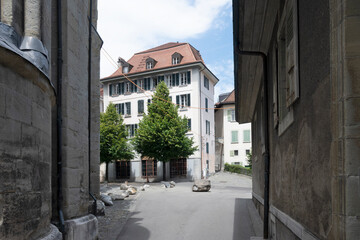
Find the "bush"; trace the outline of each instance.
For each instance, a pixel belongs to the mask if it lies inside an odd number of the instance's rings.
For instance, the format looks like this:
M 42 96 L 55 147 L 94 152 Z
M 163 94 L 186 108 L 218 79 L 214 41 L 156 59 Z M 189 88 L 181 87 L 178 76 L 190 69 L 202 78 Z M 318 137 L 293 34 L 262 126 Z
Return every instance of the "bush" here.
M 235 173 L 242 174 L 250 176 L 252 175 L 252 170 L 248 168 L 246 168 L 240 165 L 237 165 L 225 163 L 225 167 L 224 170 L 230 172 Z

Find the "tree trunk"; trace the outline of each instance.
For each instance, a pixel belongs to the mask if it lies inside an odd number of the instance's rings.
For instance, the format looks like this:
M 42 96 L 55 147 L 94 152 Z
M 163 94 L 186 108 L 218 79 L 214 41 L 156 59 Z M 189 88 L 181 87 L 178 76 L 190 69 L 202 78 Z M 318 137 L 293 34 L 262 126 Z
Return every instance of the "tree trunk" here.
M 105 177 L 105 181 L 108 182 L 108 164 L 110 163 L 106 162 L 106 166 Z
M 166 181 L 166 162 L 163 162 L 163 181 Z

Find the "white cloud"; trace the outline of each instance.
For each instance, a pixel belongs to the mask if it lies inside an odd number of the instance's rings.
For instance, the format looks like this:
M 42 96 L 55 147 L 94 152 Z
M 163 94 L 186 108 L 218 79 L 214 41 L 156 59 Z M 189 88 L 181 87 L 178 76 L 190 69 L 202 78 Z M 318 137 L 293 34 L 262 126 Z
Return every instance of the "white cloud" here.
M 217 103 L 219 94 L 230 92 L 234 89 L 234 67 L 233 60 L 229 59 L 228 60 L 224 60 L 217 62 L 214 64 L 208 64 L 208 68 L 218 77 L 220 81 L 218 83 L 215 87 L 215 93 L 214 98 Z
M 231 6 L 231 0 L 148 0 L 133 0 L 129 1 L 109 0 L 100 0 L 98 4 L 99 17 L 98 22 L 98 30 L 104 42 L 103 46 L 115 61 L 120 56 L 127 60 L 135 53 L 171 41 L 182 41 L 189 38 L 197 38 L 212 27 L 221 27 L 222 23 L 216 21 L 224 13 L 223 9 Z M 107 76 L 114 72 L 115 68 L 107 60 L 102 53 L 101 60 L 101 77 Z

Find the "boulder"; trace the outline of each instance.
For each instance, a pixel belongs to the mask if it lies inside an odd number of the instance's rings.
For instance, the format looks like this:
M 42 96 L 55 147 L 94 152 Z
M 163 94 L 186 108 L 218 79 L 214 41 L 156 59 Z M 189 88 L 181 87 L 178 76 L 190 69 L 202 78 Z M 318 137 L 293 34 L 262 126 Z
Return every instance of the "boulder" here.
M 129 186 L 126 184 L 121 184 L 120 186 L 120 190 L 128 190 Z
M 100 201 L 102 200 L 98 200 L 96 201 L 97 205 L 96 215 L 99 216 L 104 216 L 105 214 L 105 206 L 104 202 Z
M 117 194 L 109 193 L 108 195 L 111 197 L 112 201 L 119 200 L 124 200 L 125 198 L 126 197 L 122 194 Z
M 139 189 L 141 191 L 145 191 L 145 189 L 142 185 Z
M 103 194 L 100 195 L 100 200 L 103 201 L 106 206 L 113 206 L 113 203 L 111 197 L 107 195 Z
M 194 184 L 192 188 L 192 191 L 195 192 L 206 192 L 210 190 L 211 186 L 210 180 L 205 179 L 201 179 L 199 180 L 195 180 Z
M 161 184 L 162 182 L 162 187 L 165 188 L 170 188 L 170 184 L 171 183 L 167 182 L 162 181 Z
M 137 191 L 134 187 L 129 187 L 127 191 L 128 191 L 129 195 L 134 195 L 138 192 Z
M 150 188 L 150 185 L 146 184 L 143 186 L 146 190 L 146 188 Z
M 174 181 L 170 181 L 170 186 L 171 188 L 175 187 L 176 183 Z

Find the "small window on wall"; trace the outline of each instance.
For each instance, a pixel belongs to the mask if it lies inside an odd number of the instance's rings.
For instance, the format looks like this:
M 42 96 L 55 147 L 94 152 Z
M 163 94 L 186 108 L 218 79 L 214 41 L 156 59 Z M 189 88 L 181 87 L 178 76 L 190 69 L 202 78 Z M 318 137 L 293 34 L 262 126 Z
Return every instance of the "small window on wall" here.
M 234 150 L 234 156 L 238 156 L 238 150 Z
M 279 122 L 278 132 L 280 136 L 291 124 L 294 120 L 293 113 L 293 105 L 300 96 L 299 93 L 299 76 L 298 53 L 298 23 L 297 8 L 298 0 L 287 0 L 281 18 L 277 35 L 277 74 L 278 72 L 276 91 L 273 88 L 273 92 L 277 92 L 277 100 L 272 103 L 276 105 L 273 110 L 278 116 L 274 116 L 274 119 Z
M 205 98 L 205 111 L 208 112 L 208 98 Z
M 188 119 L 187 124 L 189 132 L 191 129 L 191 119 Z
M 144 112 L 144 100 L 138 100 L 138 114 L 143 114 Z
M 209 80 L 205 75 L 204 78 L 204 87 L 209 90 Z
M 238 131 L 231 131 L 231 143 L 238 143 Z
M 228 121 L 230 122 L 234 122 L 235 120 L 235 110 L 233 109 L 229 109 L 231 110 L 227 110 Z
M 209 151 L 209 144 L 210 143 L 206 142 L 206 152 L 208 155 Z
M 248 143 L 251 142 L 251 137 L 250 130 L 244 130 L 243 133 L 243 141 L 244 143 Z

